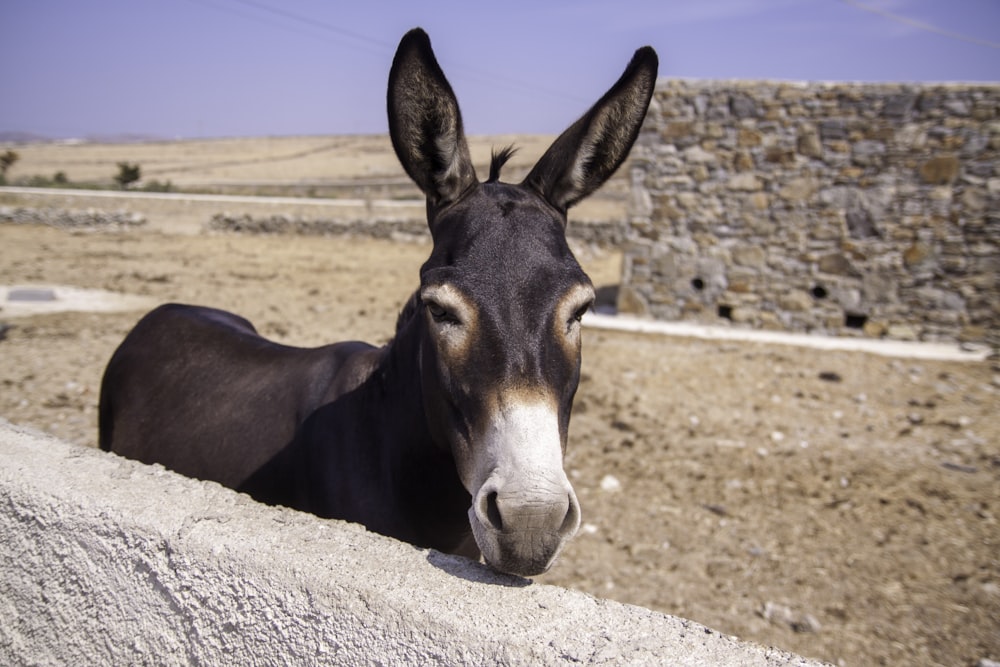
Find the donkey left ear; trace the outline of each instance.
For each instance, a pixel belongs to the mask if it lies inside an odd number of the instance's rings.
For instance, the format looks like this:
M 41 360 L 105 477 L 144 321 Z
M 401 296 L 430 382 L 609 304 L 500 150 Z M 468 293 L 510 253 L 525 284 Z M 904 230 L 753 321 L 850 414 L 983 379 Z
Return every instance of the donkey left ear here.
M 407 33 L 401 40 L 390 71 L 387 100 L 390 135 L 395 152 L 406 172 L 421 189 L 432 206 L 439 206 L 454 201 L 477 180 L 462 125 L 458 102 L 433 53 L 429 37 L 423 30 L 416 28 Z
M 525 179 L 523 185 L 534 189 L 558 210 L 564 211 L 599 188 L 625 160 L 638 135 L 654 90 L 658 67 L 658 58 L 654 50 L 649 46 L 638 49 L 620 79 L 588 112 L 556 139 Z

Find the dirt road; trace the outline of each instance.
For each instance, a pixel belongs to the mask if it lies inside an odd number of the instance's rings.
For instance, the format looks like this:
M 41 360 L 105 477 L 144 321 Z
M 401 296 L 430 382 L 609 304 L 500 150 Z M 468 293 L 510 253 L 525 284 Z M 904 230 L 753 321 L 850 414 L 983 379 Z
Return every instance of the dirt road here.
M 1000 369 L 994 362 L 912 361 L 852 352 L 587 330 L 584 343 L 584 376 L 575 408 L 566 465 L 584 508 L 584 528 L 543 582 L 567 586 L 697 620 L 727 633 L 842 664 L 972 665 L 981 658 L 1000 659 L 1000 417 Z M 416 286 L 417 269 L 429 250 L 426 244 L 350 239 L 170 235 L 147 231 L 73 232 L 39 226 L 0 225 L 0 284 L 62 284 L 228 308 L 249 317 L 265 335 L 290 344 L 311 345 L 351 338 L 385 342 L 402 302 Z M 94 445 L 98 388 L 103 365 L 140 313 L 61 313 L 14 318 L 0 310 L 0 322 L 10 326 L 0 341 L 0 415 L 85 445 Z M 616 255 L 584 249 L 580 257 L 598 286 L 618 281 Z

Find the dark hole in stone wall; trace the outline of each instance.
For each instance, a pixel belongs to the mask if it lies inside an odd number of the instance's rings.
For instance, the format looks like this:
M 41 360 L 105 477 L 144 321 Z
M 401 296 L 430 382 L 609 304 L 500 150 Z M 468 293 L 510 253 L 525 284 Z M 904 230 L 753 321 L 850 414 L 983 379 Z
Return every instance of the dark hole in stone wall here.
M 828 292 L 826 288 L 821 285 L 815 285 L 811 290 L 812 296 L 816 299 L 823 299 L 828 296 Z
M 691 286 L 696 290 L 700 291 L 704 289 L 705 285 L 704 281 L 699 277 L 695 277 L 691 282 Z
M 732 320 L 732 307 L 729 305 L 722 305 L 720 304 L 717 309 L 718 316 L 722 318 L 728 319 Z
M 849 313 L 845 313 L 845 328 L 862 329 L 867 321 L 867 316 L 863 314 L 847 312 Z

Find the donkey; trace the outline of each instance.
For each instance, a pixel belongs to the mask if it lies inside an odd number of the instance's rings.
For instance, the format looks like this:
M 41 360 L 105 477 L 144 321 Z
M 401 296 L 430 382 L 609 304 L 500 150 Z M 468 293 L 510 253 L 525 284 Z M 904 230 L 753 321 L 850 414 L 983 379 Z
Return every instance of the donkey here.
M 388 111 L 391 140 L 403 168 L 424 193 L 433 249 L 420 271 L 420 285 L 399 314 L 394 338 L 382 348 L 348 341 L 307 350 L 263 339 L 248 320 L 220 310 L 179 304 L 163 305 L 142 318 L 111 357 L 102 381 L 99 412 L 100 448 L 148 463 L 156 462 L 185 475 L 215 481 L 265 502 L 364 524 L 372 531 L 445 552 L 483 558 L 496 570 L 525 577 L 544 573 L 579 527 L 581 510 L 562 466 L 572 403 L 581 373 L 581 318 L 594 300 L 594 288 L 566 243 L 567 209 L 602 185 L 625 159 L 638 134 L 654 88 L 658 60 L 651 47 L 639 48 L 619 81 L 590 110 L 557 139 L 518 186 L 498 180 L 511 149 L 495 152 L 486 182 L 477 181 L 456 100 L 423 31 L 415 28 L 402 38 L 389 74 Z

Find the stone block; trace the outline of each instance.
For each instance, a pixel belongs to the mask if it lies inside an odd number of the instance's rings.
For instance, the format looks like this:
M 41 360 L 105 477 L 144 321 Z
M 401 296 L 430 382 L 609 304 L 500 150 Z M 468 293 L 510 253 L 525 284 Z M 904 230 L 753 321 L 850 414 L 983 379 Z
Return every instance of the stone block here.
M 819 128 L 819 134 L 823 141 L 840 141 L 847 138 L 847 127 L 843 120 L 833 119 L 821 121 Z
M 731 254 L 734 264 L 740 266 L 756 268 L 761 268 L 765 265 L 766 259 L 766 254 L 764 249 L 758 245 L 740 245 L 731 248 Z
M 891 339 L 907 341 L 915 341 L 919 339 L 918 331 L 912 324 L 895 323 L 897 324 L 891 324 L 886 328 L 885 335 Z
M 638 316 L 645 316 L 649 314 L 649 305 L 636 289 L 629 285 L 621 285 L 618 290 L 617 305 L 617 310 L 619 313 Z
M 888 326 L 884 321 L 869 319 L 868 318 L 862 327 L 863 332 L 867 336 L 875 338 L 880 338 L 886 334 Z
M 749 197 L 749 202 L 752 208 L 759 211 L 767 210 L 769 206 L 769 198 L 767 194 L 763 192 L 754 192 Z
M 862 140 L 854 143 L 851 150 L 852 156 L 852 161 L 856 164 L 863 166 L 877 166 L 881 164 L 886 151 L 886 146 L 882 141 Z
M 796 158 L 795 151 L 790 148 L 775 146 L 771 146 L 765 152 L 765 160 L 769 163 L 776 164 L 787 167 L 795 164 Z
M 854 166 L 844 166 L 838 171 L 839 181 L 843 183 L 854 183 L 865 174 L 865 168 Z
M 880 236 L 879 232 L 871 215 L 867 210 L 861 209 L 848 210 L 845 214 L 845 220 L 849 234 L 854 239 L 866 239 Z
M 650 266 L 652 276 L 661 277 L 672 280 L 680 273 L 678 268 L 679 260 L 675 254 L 664 254 L 651 259 Z
M 840 252 L 827 254 L 821 257 L 818 262 L 818 268 L 820 272 L 833 275 L 856 276 L 860 275 L 858 271 L 853 266 L 847 257 Z
M 980 121 L 986 121 L 991 120 L 997 117 L 997 103 L 995 95 L 993 99 L 977 100 L 974 105 L 972 115 L 975 120 Z
M 749 96 L 744 94 L 736 94 L 731 96 L 729 105 L 731 114 L 739 119 L 750 118 L 754 118 L 760 115 L 760 113 L 757 102 Z
M 779 305 L 785 310 L 793 312 L 801 312 L 810 310 L 814 305 L 814 299 L 809 293 L 802 290 L 792 290 L 782 295 L 779 299 Z
M 662 139 L 671 142 L 677 139 L 686 138 L 692 136 L 693 132 L 693 121 L 670 121 L 665 123 L 660 133 Z
M 943 104 L 944 109 L 949 113 L 956 116 L 966 116 L 970 115 L 970 107 L 968 101 L 964 99 L 948 99 Z
M 789 180 L 778 192 L 778 196 L 788 201 L 803 202 L 809 201 L 816 192 L 818 185 L 815 179 L 806 176 Z
M 814 131 L 809 131 L 800 135 L 797 140 L 797 149 L 799 153 L 807 157 L 818 158 L 822 157 L 823 153 L 823 147 L 819 135 Z
M 715 153 L 706 150 L 699 145 L 695 145 L 688 148 L 681 152 L 685 161 L 696 164 L 709 163 L 713 163 L 717 161 L 717 157 Z
M 762 182 L 755 173 L 748 172 L 735 175 L 730 178 L 727 185 L 730 190 L 743 191 L 755 191 L 760 190 L 764 187 Z
M 986 327 L 979 325 L 967 325 L 962 327 L 958 335 L 958 340 L 965 342 L 980 342 L 986 340 L 988 333 Z
M 760 146 L 762 142 L 762 136 L 759 130 L 748 128 L 740 128 L 738 132 L 737 145 L 742 148 L 748 148 Z
M 933 185 L 946 185 L 952 183 L 957 177 L 959 173 L 960 165 L 958 158 L 952 155 L 945 155 L 932 158 L 922 163 L 919 169 L 919 173 L 922 180 L 926 183 Z

